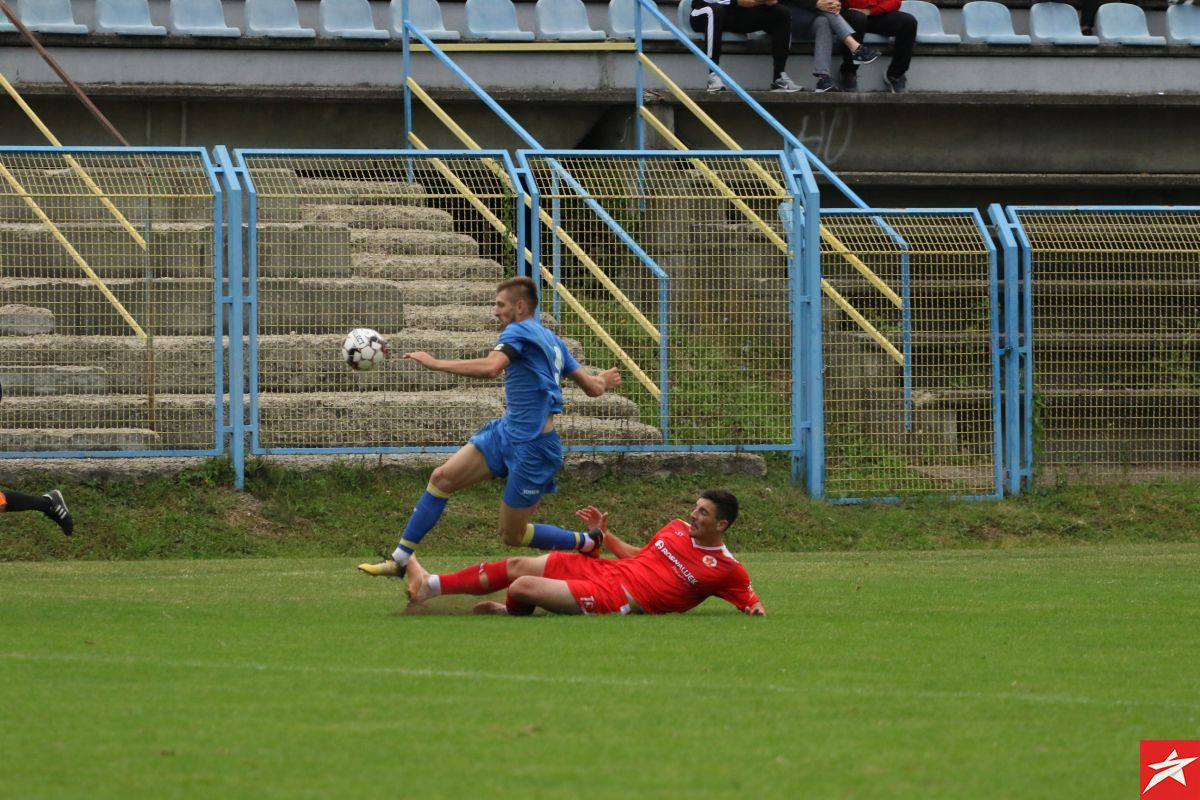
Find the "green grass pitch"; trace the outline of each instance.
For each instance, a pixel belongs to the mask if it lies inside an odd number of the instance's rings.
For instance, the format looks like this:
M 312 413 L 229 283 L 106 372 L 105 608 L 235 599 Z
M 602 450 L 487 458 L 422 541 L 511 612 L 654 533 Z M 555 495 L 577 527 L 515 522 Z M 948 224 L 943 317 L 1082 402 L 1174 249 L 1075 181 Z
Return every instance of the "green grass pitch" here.
M 684 616 L 614 618 L 469 616 L 460 598 L 444 598 L 439 613 L 405 614 L 400 583 L 360 576 L 345 559 L 0 563 L 0 798 L 902 798 L 1121 798 L 1138 796 L 1138 740 L 1200 736 L 1197 656 L 1200 652 L 1200 544 L 1145 544 L 982 551 L 743 555 L 770 616 L 751 620 L 715 599 Z M 470 560 L 437 556 L 427 565 L 434 570 L 463 567 Z

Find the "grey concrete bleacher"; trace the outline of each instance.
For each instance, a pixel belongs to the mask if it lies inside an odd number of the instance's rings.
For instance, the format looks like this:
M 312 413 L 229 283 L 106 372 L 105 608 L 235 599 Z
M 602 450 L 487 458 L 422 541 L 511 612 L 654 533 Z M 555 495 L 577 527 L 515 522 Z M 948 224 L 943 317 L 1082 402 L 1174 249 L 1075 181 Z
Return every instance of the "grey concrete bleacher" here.
M 502 387 L 423 368 L 397 357 L 366 379 L 341 365 L 337 356 L 348 319 L 366 320 L 388 335 L 394 353 L 420 349 L 448 358 L 474 357 L 492 348 L 498 328 L 489 310 L 504 267 L 481 254 L 474 238 L 455 232 L 450 214 L 425 205 L 423 190 L 373 203 L 320 195 L 346 191 L 343 183 L 299 177 L 296 188 L 317 195 L 302 201 L 290 197 L 265 199 L 258 228 L 259 380 L 262 440 L 266 446 L 389 446 L 406 441 L 437 446 L 459 445 L 485 421 L 502 414 Z M 155 318 L 156 426 L 128 427 L 146 414 L 142 382 L 133 379 L 146 344 L 133 335 L 112 335 L 123 328 L 114 311 L 83 300 L 95 288 L 62 267 L 61 249 L 45 229 L 15 212 L 0 222 L 6 252 L 18 254 L 0 281 L 6 303 L 0 310 L 0 363 L 20 363 L 19 354 L 37 346 L 47 366 L 0 368 L 7 396 L 0 410 L 0 447 L 10 450 L 194 448 L 211 433 L 212 284 L 201 272 L 211 261 L 211 229 L 201 223 L 157 223 L 149 240 L 158 302 L 152 313 L 138 289 L 145 281 L 120 253 L 124 232 L 112 220 L 94 219 L 64 223 L 59 227 L 72 241 L 85 242 L 88 259 L 137 319 Z M 592 399 L 573 387 L 564 392 L 563 439 L 574 444 L 660 443 L 660 431 L 641 422 L 636 404 L 616 394 Z M 359 413 L 367 391 L 373 418 L 388 420 L 364 431 Z M 363 381 L 386 378 L 386 389 Z M 430 408 L 453 409 L 455 413 L 429 414 Z M 579 343 L 567 339 L 577 356 L 583 357 Z M 307 264 L 319 251 L 320 265 Z

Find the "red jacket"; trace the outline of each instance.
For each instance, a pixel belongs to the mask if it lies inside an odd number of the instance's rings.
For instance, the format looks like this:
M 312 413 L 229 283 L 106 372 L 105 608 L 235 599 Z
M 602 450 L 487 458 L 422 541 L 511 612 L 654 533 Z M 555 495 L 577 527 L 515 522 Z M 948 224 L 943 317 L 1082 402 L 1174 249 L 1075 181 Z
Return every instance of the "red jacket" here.
M 898 11 L 900 8 L 901 0 L 844 0 L 845 4 L 848 8 L 864 11 L 874 15 Z

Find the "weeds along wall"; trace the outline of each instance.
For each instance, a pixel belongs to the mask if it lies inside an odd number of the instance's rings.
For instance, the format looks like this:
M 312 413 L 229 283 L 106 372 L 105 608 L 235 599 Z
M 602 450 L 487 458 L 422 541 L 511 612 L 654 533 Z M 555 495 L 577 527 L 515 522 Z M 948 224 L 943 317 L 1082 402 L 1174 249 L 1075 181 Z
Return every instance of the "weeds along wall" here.
M 995 209 L 988 227 L 973 210 L 821 210 L 795 159 L 778 152 L 241 151 L 9 148 L 0 154 L 0 458 L 54 458 L 230 454 L 240 477 L 247 454 L 453 451 L 486 420 L 502 413 L 502 387 L 424 370 L 399 357 L 411 349 L 451 358 L 481 356 L 495 343 L 494 286 L 505 275 L 532 274 L 542 286 L 542 317 L 589 367 L 621 366 L 625 384 L 611 395 L 590 399 L 568 386 L 560 429 L 570 450 L 776 450 L 793 456 L 814 495 L 841 500 L 937 495 L 991 497 L 1061 475 L 1137 477 L 1194 472 L 1200 462 L 1200 257 L 1200 211 L 1193 209 Z M 353 372 L 341 362 L 340 342 L 353 327 L 374 327 L 390 340 L 392 357 L 376 372 Z

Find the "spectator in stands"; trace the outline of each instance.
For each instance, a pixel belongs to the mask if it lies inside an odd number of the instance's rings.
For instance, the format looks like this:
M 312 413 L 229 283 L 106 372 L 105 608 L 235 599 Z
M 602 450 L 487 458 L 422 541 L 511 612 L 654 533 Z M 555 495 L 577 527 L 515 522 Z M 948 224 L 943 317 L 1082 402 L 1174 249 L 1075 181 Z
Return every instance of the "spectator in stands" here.
M 852 61 L 856 66 L 872 63 L 880 54 L 873 49 L 861 44 L 855 37 L 853 28 L 840 14 L 842 6 L 841 0 L 784 0 L 791 10 L 794 36 L 813 39 L 813 73 L 816 78 L 815 92 L 841 91 L 830 76 L 833 41 L 834 34 L 844 44 Z
M 917 28 L 917 22 L 914 16 L 900 10 L 901 0 L 847 0 L 848 10 L 844 16 L 852 25 L 856 35 L 860 40 L 868 32 L 894 39 L 892 57 L 884 78 L 886 90 L 895 93 L 907 92 L 906 74 L 910 64 Z M 840 72 L 842 89 L 848 91 L 857 91 L 857 66 L 848 54 L 844 57 Z
M 695 31 L 704 35 L 706 55 L 715 63 L 719 63 L 723 32 L 744 33 L 763 31 L 770 35 L 773 63 L 773 73 L 770 92 L 797 92 L 802 88 L 792 81 L 784 71 L 791 41 L 791 16 L 787 8 L 779 4 L 777 0 L 694 0 L 690 14 L 690 25 Z M 726 91 L 726 86 L 717 74 L 709 73 L 706 90 L 711 93 Z

